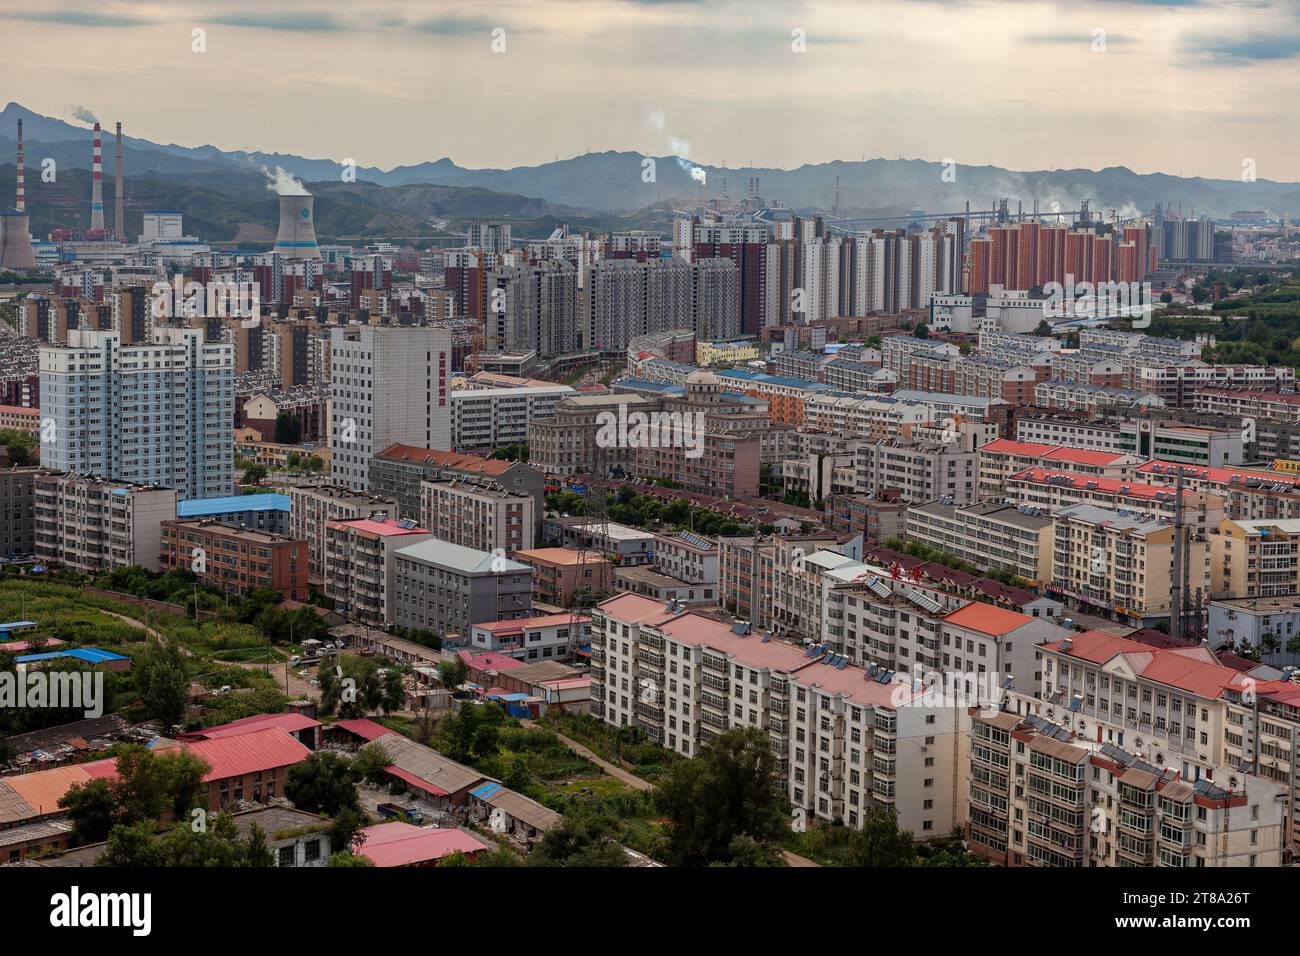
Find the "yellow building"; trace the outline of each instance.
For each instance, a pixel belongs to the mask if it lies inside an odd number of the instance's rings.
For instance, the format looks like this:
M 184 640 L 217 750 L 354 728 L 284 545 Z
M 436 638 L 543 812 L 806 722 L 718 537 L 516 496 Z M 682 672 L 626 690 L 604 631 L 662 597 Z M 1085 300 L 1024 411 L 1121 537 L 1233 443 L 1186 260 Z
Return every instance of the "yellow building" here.
M 1236 598 L 1264 597 L 1297 593 L 1300 585 L 1300 519 L 1262 520 L 1239 520 L 1225 519 L 1220 525 L 1217 534 L 1211 536 L 1213 592 L 1217 594 L 1231 593 Z
M 701 367 L 718 366 L 729 366 L 756 360 L 761 357 L 755 340 L 745 340 L 714 342 L 696 341 L 696 364 Z

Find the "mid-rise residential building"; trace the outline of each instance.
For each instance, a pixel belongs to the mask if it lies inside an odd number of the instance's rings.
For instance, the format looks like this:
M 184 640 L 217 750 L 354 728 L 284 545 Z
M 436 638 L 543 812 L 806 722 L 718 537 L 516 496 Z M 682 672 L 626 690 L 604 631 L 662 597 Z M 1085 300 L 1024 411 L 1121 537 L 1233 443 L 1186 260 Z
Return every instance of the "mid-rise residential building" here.
M 332 397 L 330 440 L 333 481 L 362 491 L 368 488 L 370 461 L 381 451 L 397 443 L 433 448 L 452 448 L 451 413 L 448 382 L 452 360 L 452 338 L 449 329 L 423 326 L 377 326 L 366 325 L 330 329 L 330 366 Z
M 964 732 L 968 719 L 960 708 L 921 706 L 910 686 L 882 668 L 863 670 L 817 648 L 805 648 L 752 633 L 744 626 L 628 593 L 602 602 L 592 612 L 592 712 L 614 727 L 634 726 L 675 752 L 692 757 L 716 735 L 733 728 L 758 728 L 767 731 L 788 797 L 801 815 L 860 828 L 873 805 L 895 809 L 900 826 L 922 839 L 949 835 L 962 822 L 962 801 L 955 789 L 964 771 Z
M 205 341 L 201 330 L 160 327 L 149 342 L 127 345 L 118 333 L 75 329 L 68 333 L 68 345 L 47 345 L 40 347 L 41 414 L 48 424 L 49 439 L 42 442 L 42 464 L 53 469 L 131 483 L 173 488 L 187 499 L 228 495 L 233 487 L 234 358 L 231 344 Z
M 462 645 L 468 643 L 472 624 L 517 620 L 532 615 L 532 567 L 502 556 L 441 541 L 430 536 L 396 549 L 394 557 L 394 620 L 399 627 L 431 631 L 450 643 Z
M 505 445 L 528 443 L 530 423 L 554 419 L 556 407 L 560 402 L 577 394 L 571 386 L 549 383 L 538 383 L 534 385 L 510 388 L 474 388 L 453 390 L 450 394 L 452 425 L 450 447 L 462 452 L 490 452 Z
M 256 589 L 272 589 L 287 600 L 304 601 L 308 596 L 307 550 L 306 541 L 286 538 L 278 534 L 227 526 L 209 518 L 162 521 L 160 563 L 164 569 L 187 570 L 195 574 L 199 582 L 232 594 L 245 595 Z
M 1148 626 L 1171 616 L 1173 588 L 1177 580 L 1173 568 L 1175 535 L 1174 524 L 1155 516 L 1113 511 L 1084 503 L 1058 510 L 1054 516 L 1053 566 L 1048 591 L 1080 610 L 1114 618 L 1137 627 Z M 1192 593 L 1208 594 L 1210 583 L 1210 546 L 1206 538 L 1193 536 L 1184 541 L 1184 559 L 1187 564 L 1186 580 Z
M 530 494 L 505 490 L 493 479 L 457 477 L 421 482 L 421 523 L 438 539 L 466 547 L 487 551 L 499 551 L 507 555 L 533 546 L 537 521 L 534 498 Z
M 950 499 L 957 504 L 966 504 L 976 500 L 978 481 L 978 453 L 955 445 L 921 442 L 890 441 L 864 442 L 859 445 L 857 455 L 857 492 L 877 495 L 893 490 L 901 498 L 913 503 Z
M 976 711 L 971 714 L 968 839 L 971 850 L 1004 865 L 1067 867 L 1216 867 L 1281 865 L 1284 809 L 1275 798 L 1276 786 L 1246 775 L 1237 787 L 1228 789 L 1206 778 L 1191 781 L 1114 744 L 1088 739 L 1034 714 Z
M 1300 518 L 1277 520 L 1223 520 L 1215 534 L 1210 534 L 1212 593 L 1232 598 L 1253 598 L 1300 594 Z
M 567 608 L 577 600 L 587 601 L 610 592 L 613 586 L 612 563 L 603 552 L 563 547 L 544 547 L 516 551 L 512 556 L 515 560 L 533 567 L 533 597 L 538 603 Z
M 1181 779 L 1194 783 L 1207 778 L 1224 790 L 1253 792 L 1252 778 L 1271 789 L 1264 798 L 1282 807 L 1287 824 L 1283 832 L 1287 856 L 1293 859 L 1300 848 L 1300 785 L 1294 748 L 1300 713 L 1300 685 L 1226 667 L 1203 645 L 1162 648 L 1092 630 L 1039 646 L 1043 661 L 1043 680 L 1039 701 L 1016 696 L 1019 709 L 1058 723 L 1082 737 L 1138 752 L 1154 767 L 1174 769 Z M 1268 852 L 1267 841 L 1260 840 L 1261 852 Z
M 39 471 L 36 467 L 14 467 L 0 471 L 0 555 L 13 556 L 34 554 L 35 546 L 35 479 Z
M 327 484 L 293 485 L 285 490 L 290 501 L 289 520 L 289 537 L 308 541 L 309 582 L 320 585 L 324 583 L 327 527 L 330 522 L 366 518 L 395 521 L 399 518 L 398 504 L 393 499 L 354 491 L 346 486 Z
M 470 477 L 491 479 L 504 489 L 531 495 L 535 502 L 534 512 L 540 518 L 544 504 L 543 475 L 525 462 L 495 459 L 472 455 L 397 444 L 383 450 L 369 464 L 370 493 L 393 498 L 398 504 L 401 517 L 421 518 L 421 481 L 445 477 Z
M 1038 468 L 1093 478 L 1131 479 L 1135 468 L 1147 460 L 1136 456 L 1067 446 L 1012 441 L 1007 439 L 999 439 L 979 447 L 979 463 L 980 473 L 979 494 L 981 498 L 1001 497 L 1004 493 L 1006 480 L 1015 474 L 1030 468 Z
M 325 544 L 323 570 L 325 595 L 334 602 L 335 610 L 358 623 L 382 627 L 390 626 L 396 621 L 397 569 L 395 554 L 399 549 L 433 538 L 431 534 L 409 519 L 392 520 L 378 514 L 373 517 L 328 521 L 325 526 Z
M 1090 504 L 1101 508 L 1174 521 L 1177 499 L 1176 490 L 1166 485 L 1141 483 L 1148 476 L 1139 468 L 1139 480 L 1132 482 L 1103 479 L 1088 479 L 1075 475 L 1040 469 L 1028 469 L 1009 478 L 1006 483 L 1006 498 L 1018 504 L 1052 512 L 1078 504 Z M 1189 482 L 1184 486 L 1182 510 L 1184 524 L 1190 527 L 1194 536 L 1203 537 L 1219 525 L 1224 516 L 1224 497 L 1198 490 Z
M 984 570 L 999 568 L 1007 570 L 1035 586 L 1040 586 L 1051 580 L 1053 537 L 1053 522 L 1050 516 L 1031 507 L 1010 505 L 994 500 L 960 506 L 942 500 L 914 506 L 906 512 L 906 538 L 928 547 L 952 553 L 963 561 Z
M 40 561 L 89 575 L 138 564 L 151 571 L 161 570 L 159 545 L 163 522 L 177 518 L 177 490 L 52 473 L 39 473 L 34 479 L 34 552 Z

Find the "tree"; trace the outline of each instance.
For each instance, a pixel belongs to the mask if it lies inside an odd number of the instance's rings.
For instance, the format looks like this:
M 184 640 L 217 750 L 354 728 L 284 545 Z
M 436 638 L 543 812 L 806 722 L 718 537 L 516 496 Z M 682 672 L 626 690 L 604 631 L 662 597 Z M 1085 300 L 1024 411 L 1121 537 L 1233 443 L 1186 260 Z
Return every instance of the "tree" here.
M 371 742 L 360 748 L 352 758 L 351 767 L 354 779 L 376 786 L 381 785 L 386 779 L 386 767 L 392 765 L 392 760 L 381 743 Z
M 745 835 L 760 843 L 774 841 L 781 835 L 786 819 L 786 801 L 778 788 L 777 764 L 767 734 L 757 727 L 728 731 L 711 740 L 698 757 L 674 763 L 656 795 L 656 804 L 671 822 L 668 828 L 668 851 L 673 864 L 697 866 L 731 861 L 733 839 Z
M 275 422 L 274 439 L 275 443 L 293 445 L 297 444 L 301 441 L 303 428 L 301 418 L 287 411 L 278 413 Z
M 348 760 L 337 753 L 329 751 L 315 751 L 306 759 L 290 767 L 286 778 L 285 795 L 300 809 L 333 817 L 345 809 L 361 812 L 354 777 Z
M 117 806 L 109 781 L 101 778 L 89 781 L 83 784 L 75 784 L 60 798 L 59 806 L 67 810 L 68 816 L 73 823 L 72 844 L 78 846 L 104 841 L 114 826 Z
M 143 651 L 136 655 L 133 662 L 132 673 L 143 704 L 149 716 L 159 721 L 165 734 L 183 719 L 188 701 L 189 682 L 183 654 L 177 644 L 164 644 L 156 640 L 150 642 Z
M 373 867 L 375 864 L 369 858 L 355 854 L 349 851 L 341 851 L 331 855 L 328 864 L 329 867 Z
M 563 822 L 546 833 L 529 858 L 529 865 L 548 867 L 619 867 L 627 864 L 628 858 L 622 847 L 612 836 L 612 824 L 605 818 L 590 812 L 570 812 L 564 816 Z
M 243 865 L 251 867 L 272 867 L 276 865 L 275 855 L 268 845 L 265 832 L 254 822 L 242 847 Z
M 469 762 L 497 756 L 499 752 L 499 732 L 506 719 L 502 709 L 494 705 L 466 704 L 457 713 L 449 714 L 439 722 L 436 732 L 436 748 L 457 762 Z
M 466 681 L 469 675 L 469 668 L 464 661 L 458 657 L 454 659 L 441 661 L 438 666 L 438 677 L 444 688 L 454 690 Z
M 927 325 L 923 323 L 917 325 L 913 332 L 914 337 L 921 339 L 928 339 L 929 335 L 929 330 Z
M 850 836 L 849 857 L 851 865 L 862 867 L 888 867 L 913 866 L 916 860 L 916 848 L 911 834 L 898 828 L 896 812 L 892 808 L 873 806 L 864 816 L 862 829 L 856 831 Z
M 362 833 L 365 823 L 362 817 L 357 811 L 346 807 L 334 816 L 333 823 L 329 831 L 329 836 L 332 849 L 337 852 L 352 852 L 358 849 L 362 844 L 364 837 Z
M 260 485 L 264 483 L 269 474 L 268 470 L 265 466 L 258 464 L 254 464 L 244 470 L 244 480 L 246 484 Z
M 1041 337 L 1047 337 L 1052 335 L 1052 325 L 1045 319 L 1041 319 L 1035 330 L 1035 334 Z

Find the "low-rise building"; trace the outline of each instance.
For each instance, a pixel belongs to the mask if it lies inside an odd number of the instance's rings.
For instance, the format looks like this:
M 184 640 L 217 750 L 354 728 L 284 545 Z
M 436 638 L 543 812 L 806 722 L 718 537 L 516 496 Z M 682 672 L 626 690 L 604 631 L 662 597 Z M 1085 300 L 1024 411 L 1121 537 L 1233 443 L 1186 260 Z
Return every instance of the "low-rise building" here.
M 190 570 L 202 584 L 218 587 L 222 592 L 245 595 L 256 589 L 271 589 L 287 600 L 303 601 L 308 597 L 306 542 L 271 533 L 222 525 L 211 518 L 162 521 L 160 560 L 163 569 Z
M 590 640 L 590 617 L 556 614 L 503 620 L 492 620 L 473 624 L 470 630 L 470 647 L 477 652 L 494 652 L 527 661 L 572 659 L 575 648 L 588 644 Z

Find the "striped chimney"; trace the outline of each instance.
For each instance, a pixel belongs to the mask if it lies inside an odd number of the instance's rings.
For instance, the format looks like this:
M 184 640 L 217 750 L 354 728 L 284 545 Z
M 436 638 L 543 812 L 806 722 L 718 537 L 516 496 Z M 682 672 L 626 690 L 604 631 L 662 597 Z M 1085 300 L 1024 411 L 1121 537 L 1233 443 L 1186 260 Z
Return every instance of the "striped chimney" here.
M 96 122 L 93 129 L 92 184 L 92 201 L 90 235 L 100 236 L 104 235 L 104 210 L 102 192 L 102 153 L 101 130 L 100 124 Z
M 22 119 L 17 120 L 17 162 L 16 185 L 16 209 L 20 212 L 25 212 L 25 185 L 24 162 L 23 133 L 23 126 Z

